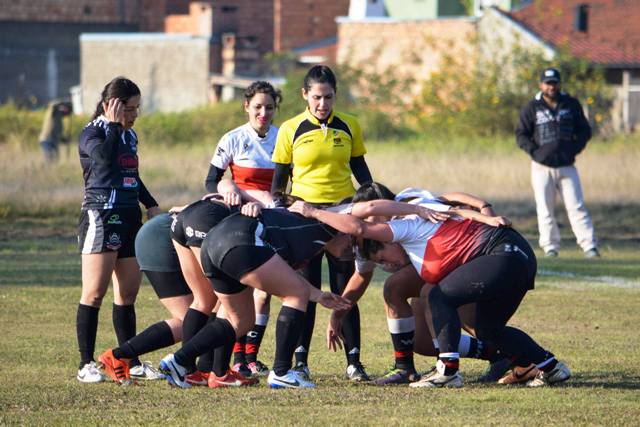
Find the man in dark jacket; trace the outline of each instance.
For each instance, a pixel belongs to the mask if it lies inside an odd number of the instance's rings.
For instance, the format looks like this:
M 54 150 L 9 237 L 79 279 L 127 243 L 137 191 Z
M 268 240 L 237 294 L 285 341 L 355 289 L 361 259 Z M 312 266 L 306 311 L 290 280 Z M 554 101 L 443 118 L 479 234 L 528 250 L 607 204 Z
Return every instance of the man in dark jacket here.
M 576 155 L 582 151 L 591 136 L 591 128 L 585 117 L 579 101 L 560 90 L 560 73 L 555 68 L 548 68 L 542 72 L 540 83 L 540 92 L 522 109 L 516 132 L 517 144 L 532 157 L 532 184 L 535 197 L 540 237 L 539 244 L 547 256 L 557 257 L 560 246 L 560 234 L 554 214 L 556 193 L 559 192 L 566 208 L 572 229 L 579 244 L 587 257 L 598 257 L 597 243 L 593 226 L 584 202 L 579 177 L 574 164 Z

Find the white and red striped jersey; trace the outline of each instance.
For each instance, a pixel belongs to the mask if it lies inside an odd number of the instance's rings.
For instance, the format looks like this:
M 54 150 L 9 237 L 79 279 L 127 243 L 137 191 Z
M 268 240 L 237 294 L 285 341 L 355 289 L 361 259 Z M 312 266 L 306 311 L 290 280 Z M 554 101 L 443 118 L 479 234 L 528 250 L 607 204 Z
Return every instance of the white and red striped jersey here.
M 248 122 L 239 127 L 226 133 L 219 142 L 210 164 L 225 171 L 230 166 L 233 180 L 239 189 L 248 190 L 253 189 L 270 191 L 275 166 L 271 159 L 274 150 L 278 129 L 271 125 L 265 137 L 261 138 Z

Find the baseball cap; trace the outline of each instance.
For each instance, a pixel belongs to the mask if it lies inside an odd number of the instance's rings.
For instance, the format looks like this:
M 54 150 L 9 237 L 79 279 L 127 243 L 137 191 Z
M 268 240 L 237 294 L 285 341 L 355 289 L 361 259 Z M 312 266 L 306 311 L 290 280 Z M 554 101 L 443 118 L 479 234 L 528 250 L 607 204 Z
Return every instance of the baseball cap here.
M 548 82 L 553 81 L 558 82 L 562 79 L 560 79 L 560 74 L 558 70 L 554 68 L 546 68 L 542 73 L 540 79 L 541 82 Z

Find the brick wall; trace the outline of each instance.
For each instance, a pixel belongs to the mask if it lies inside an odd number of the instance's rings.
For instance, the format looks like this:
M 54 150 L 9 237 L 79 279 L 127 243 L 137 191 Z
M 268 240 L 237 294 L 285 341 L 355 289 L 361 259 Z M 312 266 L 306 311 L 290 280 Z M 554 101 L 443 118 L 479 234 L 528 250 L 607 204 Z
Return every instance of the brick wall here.
M 467 41 L 476 34 L 476 25 L 473 19 L 454 18 L 446 19 L 411 21 L 357 21 L 341 20 L 338 26 L 338 44 L 337 59 L 338 63 L 346 63 L 380 73 L 390 68 L 400 76 L 410 76 L 422 81 L 438 68 L 443 53 L 459 52 L 462 57 L 472 57 L 471 47 Z M 418 94 L 420 90 L 419 84 L 414 87 L 414 94 Z
M 274 51 L 282 52 L 314 42 L 335 36 L 337 32 L 336 16 L 348 16 L 349 0 L 328 0 L 321 2 L 314 0 L 274 0 Z

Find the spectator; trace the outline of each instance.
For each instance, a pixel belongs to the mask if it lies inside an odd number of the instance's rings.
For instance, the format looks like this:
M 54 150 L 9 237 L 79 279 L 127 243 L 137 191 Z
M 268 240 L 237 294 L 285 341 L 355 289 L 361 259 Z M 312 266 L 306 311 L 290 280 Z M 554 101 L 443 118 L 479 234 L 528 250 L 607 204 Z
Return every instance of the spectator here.
M 59 154 L 59 144 L 69 142 L 69 140 L 64 134 L 63 118 L 71 114 L 72 111 L 71 104 L 67 102 L 52 101 L 48 104 L 39 138 L 40 144 L 43 150 L 45 160 L 48 162 L 54 162 L 58 160 Z

